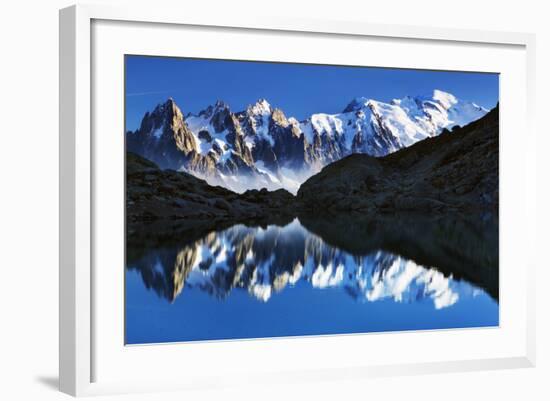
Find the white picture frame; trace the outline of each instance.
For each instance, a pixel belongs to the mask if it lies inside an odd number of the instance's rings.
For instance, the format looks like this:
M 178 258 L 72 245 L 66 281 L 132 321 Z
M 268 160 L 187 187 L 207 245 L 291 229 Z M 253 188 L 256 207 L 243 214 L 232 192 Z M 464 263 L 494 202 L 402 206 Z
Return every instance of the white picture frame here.
M 526 110 L 518 122 L 524 129 L 524 135 L 534 141 L 533 122 L 534 98 L 534 60 L 535 38 L 532 34 L 464 30 L 392 25 L 376 25 L 367 23 L 343 21 L 326 21 L 271 17 L 248 19 L 245 14 L 239 19 L 226 20 L 223 15 L 188 15 L 181 11 L 156 8 L 114 8 L 107 6 L 79 5 L 60 10 L 60 264 L 59 268 L 60 292 L 60 358 L 59 362 L 60 390 L 74 396 L 139 391 L 156 391 L 170 389 L 203 388 L 231 384 L 231 378 L 224 379 L 222 370 L 217 378 L 198 372 L 186 382 L 158 377 L 144 383 L 122 379 L 97 380 L 97 368 L 94 364 L 94 327 L 97 322 L 93 304 L 94 286 L 102 285 L 94 280 L 93 268 L 95 259 L 93 242 L 95 226 L 94 213 L 95 168 L 93 129 L 92 75 L 94 66 L 92 33 L 94 21 L 123 22 L 234 29 L 246 32 L 260 31 L 345 37 L 429 41 L 446 44 L 511 46 L 521 50 L 525 76 L 517 77 L 516 82 L 524 82 L 525 86 L 520 88 L 525 97 L 521 102 Z M 283 381 L 306 380 L 322 380 L 346 376 L 359 379 L 372 376 L 427 373 L 535 366 L 534 261 L 526 257 L 525 262 L 525 280 L 521 281 L 521 296 L 525 298 L 525 308 L 518 312 L 526 320 L 521 327 L 523 334 L 516 340 L 525 346 L 513 355 L 482 356 L 461 360 L 449 360 L 433 362 L 417 361 L 412 358 L 410 362 L 343 367 L 278 371 L 278 378 Z M 525 165 L 521 165 L 521 177 L 525 178 L 522 204 L 526 227 L 534 228 L 535 214 L 534 204 L 535 192 L 534 179 L 527 178 L 535 172 L 534 158 L 529 157 L 529 150 L 524 150 Z M 226 344 L 216 345 L 205 343 L 194 354 L 215 346 L 221 348 L 231 346 Z M 530 235 L 528 231 L 521 251 L 528 253 Z M 258 380 L 268 381 L 267 372 L 258 372 Z M 247 348 L 259 346 L 260 342 L 247 342 Z

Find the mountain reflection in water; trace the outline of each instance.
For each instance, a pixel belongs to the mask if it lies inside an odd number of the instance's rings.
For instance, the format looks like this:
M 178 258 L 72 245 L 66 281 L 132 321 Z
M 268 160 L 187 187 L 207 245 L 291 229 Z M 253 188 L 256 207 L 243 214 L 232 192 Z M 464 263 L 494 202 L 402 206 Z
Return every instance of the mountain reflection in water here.
M 161 237 L 152 234 L 139 239 L 129 236 L 126 288 L 127 326 L 127 343 L 136 343 L 259 337 L 284 335 L 321 334 L 435 328 L 490 326 L 498 324 L 498 227 L 492 219 L 452 219 L 388 218 L 366 219 L 336 216 L 323 218 L 302 216 L 275 224 L 253 225 L 237 224 L 215 231 L 204 227 L 188 232 L 173 231 Z M 319 325 L 306 314 L 319 303 L 336 315 L 323 315 Z M 199 311 L 212 317 L 205 324 L 204 317 L 190 318 Z M 269 319 L 267 308 L 277 308 Z M 308 305 L 310 296 L 317 304 Z M 167 323 L 161 316 L 171 315 Z M 293 327 L 285 327 L 291 320 Z M 254 318 L 258 312 L 263 318 Z

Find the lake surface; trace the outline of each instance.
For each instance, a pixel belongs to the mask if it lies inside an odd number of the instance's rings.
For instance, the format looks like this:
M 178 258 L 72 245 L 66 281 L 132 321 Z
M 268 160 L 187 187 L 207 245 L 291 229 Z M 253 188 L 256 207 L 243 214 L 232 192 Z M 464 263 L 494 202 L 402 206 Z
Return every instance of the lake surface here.
M 295 218 L 272 224 L 237 224 L 216 230 L 202 229 L 153 235 L 139 241 L 129 240 L 126 273 L 126 344 L 133 344 L 311 335 L 497 326 L 499 322 L 498 287 L 498 228 L 493 222 L 485 223 L 476 217 L 470 221 L 388 219 L 380 221 L 336 218 Z

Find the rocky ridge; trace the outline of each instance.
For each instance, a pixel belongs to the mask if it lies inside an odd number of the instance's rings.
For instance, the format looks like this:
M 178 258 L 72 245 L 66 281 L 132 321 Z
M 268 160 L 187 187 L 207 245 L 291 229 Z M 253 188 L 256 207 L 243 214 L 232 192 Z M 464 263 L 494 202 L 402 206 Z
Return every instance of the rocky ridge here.
M 133 153 L 126 153 L 126 173 L 127 185 L 126 202 L 127 220 L 129 224 L 167 220 L 227 219 L 232 218 L 259 218 L 266 215 L 275 215 L 285 213 L 285 208 L 293 202 L 294 198 L 291 194 L 282 189 L 270 192 L 265 189 L 261 190 L 251 190 L 241 194 L 236 193 L 222 187 L 211 186 L 205 181 L 184 172 L 178 172 L 170 169 L 162 170 L 156 164 Z

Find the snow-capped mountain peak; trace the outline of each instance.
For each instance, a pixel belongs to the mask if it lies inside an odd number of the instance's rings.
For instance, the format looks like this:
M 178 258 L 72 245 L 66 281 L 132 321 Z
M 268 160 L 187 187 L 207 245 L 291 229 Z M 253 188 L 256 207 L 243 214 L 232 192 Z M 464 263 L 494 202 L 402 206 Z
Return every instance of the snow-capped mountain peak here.
M 371 99 L 369 99 L 365 97 L 356 97 L 349 103 L 348 104 L 343 111 L 343 113 L 346 113 L 359 110 L 364 107 L 366 107 L 370 100 Z
M 270 115 L 273 111 L 272 107 L 266 99 L 262 98 L 257 100 L 254 104 L 249 106 L 247 109 L 248 113 L 254 115 Z
M 217 101 L 213 104 L 215 105 L 210 105 L 206 108 L 200 111 L 197 116 L 199 116 L 205 119 L 209 119 L 210 118 L 215 114 L 225 110 L 228 110 L 229 108 L 228 104 L 221 100 L 215 100 Z M 187 117 L 192 116 L 194 115 L 190 112 Z
M 453 95 L 447 92 L 437 89 L 436 88 L 433 92 L 432 98 L 433 100 L 438 102 L 439 103 L 447 110 L 458 103 L 458 102 L 457 98 Z
M 158 104 L 151 113 L 147 112 L 142 121 L 140 128 L 144 135 L 157 141 L 159 141 L 167 131 L 167 128 L 174 127 L 178 127 L 180 122 L 183 121 L 183 114 L 172 98 L 170 97 L 163 103 Z

